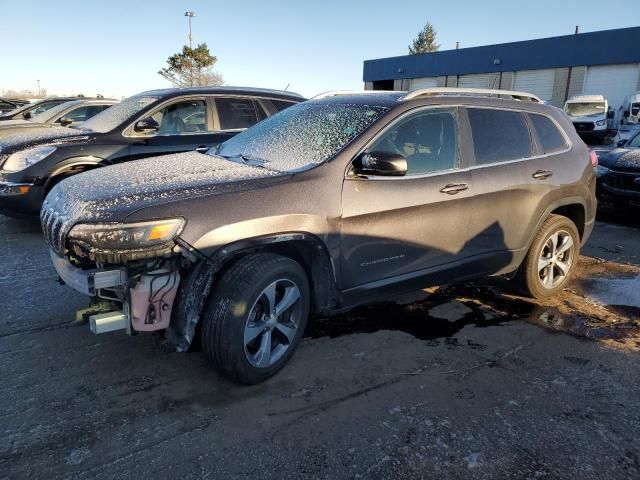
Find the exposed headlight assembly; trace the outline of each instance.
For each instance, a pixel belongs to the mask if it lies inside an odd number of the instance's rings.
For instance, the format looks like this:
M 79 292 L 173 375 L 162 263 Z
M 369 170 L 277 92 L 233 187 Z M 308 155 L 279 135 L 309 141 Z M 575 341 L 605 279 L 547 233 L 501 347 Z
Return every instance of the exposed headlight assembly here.
M 600 120 L 596 122 L 596 125 L 599 126 L 604 126 L 606 124 L 606 120 Z
M 610 169 L 601 165 L 597 165 L 595 168 L 596 174 L 597 177 L 601 177 L 609 173 Z
M 45 158 L 56 150 L 56 147 L 50 146 L 44 146 L 40 147 L 35 147 L 19 151 L 10 155 L 2 167 L 3 170 L 9 172 L 14 172 L 22 170 L 40 161 Z
M 120 250 L 141 249 L 166 244 L 175 238 L 183 228 L 185 221 L 181 218 L 174 218 L 147 222 L 103 224 L 78 224 L 72 228 L 68 235 L 69 239 L 85 243 L 88 247 L 100 250 Z

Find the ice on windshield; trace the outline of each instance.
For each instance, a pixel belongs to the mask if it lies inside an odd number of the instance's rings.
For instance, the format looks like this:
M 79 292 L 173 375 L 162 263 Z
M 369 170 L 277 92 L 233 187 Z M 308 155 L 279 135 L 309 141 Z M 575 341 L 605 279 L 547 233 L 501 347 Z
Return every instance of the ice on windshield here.
M 585 116 L 600 115 L 605 113 L 605 105 L 602 101 L 598 103 L 593 102 L 589 103 L 566 103 L 565 110 L 567 114 L 573 117 Z
M 158 96 L 134 96 L 125 99 L 89 119 L 83 123 L 82 127 L 96 132 L 105 133 L 110 131 L 117 127 L 134 115 L 152 103 L 158 100 Z
M 229 158 L 242 156 L 249 160 L 263 161 L 266 168 L 282 172 L 292 172 L 306 170 L 331 158 L 382 115 L 389 108 L 356 104 L 341 104 L 310 101 L 293 106 L 259 123 L 221 145 L 218 154 Z

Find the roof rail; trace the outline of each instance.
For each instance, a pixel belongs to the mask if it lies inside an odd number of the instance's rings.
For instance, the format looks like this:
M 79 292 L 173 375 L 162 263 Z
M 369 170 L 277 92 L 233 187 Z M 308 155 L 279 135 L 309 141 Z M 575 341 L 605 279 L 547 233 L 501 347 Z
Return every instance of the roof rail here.
M 385 93 L 387 91 L 375 90 L 354 91 L 346 90 L 335 90 L 333 91 L 329 91 L 321 93 L 315 96 L 311 97 L 311 99 L 319 99 L 336 96 L 345 95 L 373 94 Z M 399 93 L 397 92 L 389 91 L 392 93 Z
M 529 93 L 516 91 L 493 89 L 465 88 L 441 87 L 431 88 L 419 89 L 412 91 L 401 97 L 399 101 L 406 101 L 422 97 L 444 95 L 456 95 L 479 96 L 507 96 L 516 100 L 540 103 L 544 103 L 538 96 Z

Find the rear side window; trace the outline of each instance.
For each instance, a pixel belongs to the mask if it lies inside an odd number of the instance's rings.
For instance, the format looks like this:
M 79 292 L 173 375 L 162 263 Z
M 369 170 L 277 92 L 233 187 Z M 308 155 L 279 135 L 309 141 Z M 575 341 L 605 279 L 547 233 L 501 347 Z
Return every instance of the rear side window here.
M 240 129 L 249 128 L 267 116 L 259 103 L 249 98 L 217 98 L 216 103 L 220 124 L 221 130 Z
M 271 101 L 273 105 L 277 111 L 281 111 L 287 108 L 296 104 L 297 103 L 286 101 L 276 100 L 272 99 Z
M 472 132 L 475 155 L 477 165 L 482 165 L 526 158 L 530 157 L 532 152 L 529 130 L 522 113 L 513 111 L 486 109 L 471 108 L 467 110 Z
M 535 129 L 540 145 L 545 153 L 551 153 L 566 149 L 566 140 L 553 121 L 543 115 L 529 114 L 529 117 Z

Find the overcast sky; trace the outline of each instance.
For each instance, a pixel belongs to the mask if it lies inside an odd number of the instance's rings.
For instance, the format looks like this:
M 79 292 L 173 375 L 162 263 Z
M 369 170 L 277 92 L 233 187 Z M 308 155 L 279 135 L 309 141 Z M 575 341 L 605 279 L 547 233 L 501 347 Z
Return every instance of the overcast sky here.
M 362 89 L 362 62 L 366 59 L 407 54 L 407 46 L 426 22 L 431 21 L 436 28 L 441 49 L 454 49 L 456 40 L 466 47 L 569 34 L 580 24 L 582 32 L 640 25 L 639 0 L 495 0 L 454 2 L 421 0 L 386 1 L 374 0 L 253 0 L 231 1 L 199 0 L 159 0 L 144 2 L 113 0 L 96 1 L 78 0 L 0 0 L 1 35 L 0 46 L 0 89 L 35 89 L 38 78 L 50 94 L 102 94 L 119 98 L 145 90 L 169 86 L 156 72 L 165 64 L 166 58 L 187 43 L 188 26 L 184 11 L 193 9 L 193 42 L 206 42 L 218 60 L 217 69 L 228 85 L 286 88 L 310 96 L 328 89 Z

